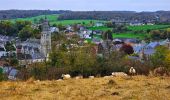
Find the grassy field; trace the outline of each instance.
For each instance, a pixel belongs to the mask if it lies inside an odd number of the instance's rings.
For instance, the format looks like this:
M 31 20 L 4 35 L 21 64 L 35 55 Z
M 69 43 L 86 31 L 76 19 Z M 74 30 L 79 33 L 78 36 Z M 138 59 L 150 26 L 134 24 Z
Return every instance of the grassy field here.
M 29 21 L 34 22 L 35 19 L 37 19 L 37 21 L 41 19 L 42 17 L 44 20 L 45 16 L 45 15 L 41 15 L 39 16 L 26 18 L 22 18 L 12 19 L 12 21 L 20 20 L 24 20 L 25 22 L 25 20 Z M 47 15 L 46 16 L 50 23 L 51 22 L 57 21 L 59 15 L 57 14 L 53 14 L 51 15 Z
M 53 24 L 60 24 L 67 25 L 80 23 L 81 25 L 84 21 L 84 25 L 88 26 L 90 23 L 92 21 L 93 23 L 98 22 L 99 22 L 99 20 L 56 20 L 58 21 L 52 22 L 50 23 Z M 100 21 L 100 22 L 101 22 L 102 21 Z
M 146 30 L 150 29 L 148 30 L 152 30 L 161 29 L 170 28 L 170 25 L 143 25 L 141 26 L 129 26 L 128 29 L 134 31 Z
M 93 21 L 94 23 L 100 21 L 98 20 L 58 20 L 59 14 L 55 14 L 51 15 L 46 15 L 47 19 L 49 20 L 50 24 L 61 24 L 66 25 L 79 23 L 83 23 L 84 21 L 85 25 L 91 24 L 90 23 L 90 21 Z M 21 20 L 25 20 L 30 21 L 34 23 L 34 20 L 37 19 L 37 21 L 41 19 L 41 18 L 45 18 L 45 15 L 41 15 L 39 16 L 26 18 L 22 18 L 12 19 L 12 21 Z
M 141 32 L 141 34 L 127 33 L 122 33 L 116 34 L 114 33 L 112 34 L 113 38 L 133 38 L 144 39 L 146 36 L 146 34 L 142 34 Z
M 122 77 L 106 78 L 84 79 L 77 80 L 75 79 L 60 81 L 52 80 L 54 81 L 44 81 L 36 82 L 32 80 L 31 80 L 24 82 L 0 82 L 0 94 L 1 100 L 170 100 L 170 77 L 152 77 L 140 76 L 136 76 L 132 78 L 128 77 L 120 78 Z
M 103 26 L 101 27 L 90 27 L 87 29 L 94 30 L 99 30 L 103 31 L 112 30 L 112 28 L 108 28 L 108 27 Z

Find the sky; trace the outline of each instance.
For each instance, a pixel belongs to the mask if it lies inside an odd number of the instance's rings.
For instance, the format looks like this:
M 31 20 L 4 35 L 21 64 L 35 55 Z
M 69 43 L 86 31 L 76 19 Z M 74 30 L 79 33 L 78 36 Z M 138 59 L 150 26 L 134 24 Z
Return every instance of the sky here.
M 0 10 L 18 9 L 21 10 L 36 10 L 34 9 L 41 10 L 48 10 L 46 9 L 55 10 L 63 10 L 82 11 L 148 11 L 169 10 L 170 12 L 170 0 L 0 0 Z

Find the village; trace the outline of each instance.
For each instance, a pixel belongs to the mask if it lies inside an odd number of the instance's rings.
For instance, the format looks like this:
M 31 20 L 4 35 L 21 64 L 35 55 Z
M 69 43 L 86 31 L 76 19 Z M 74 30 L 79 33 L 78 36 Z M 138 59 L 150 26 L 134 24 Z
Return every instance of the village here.
M 78 36 L 78 40 L 76 40 L 76 42 L 65 45 L 68 53 L 69 53 L 71 48 L 81 48 L 86 47 L 86 44 L 93 44 L 89 52 L 91 52 L 96 56 L 107 58 L 109 59 L 109 55 L 113 52 L 119 52 L 125 44 L 126 45 L 132 47 L 130 48 L 132 53 L 126 52 L 129 53 L 128 58 L 135 61 L 145 62 L 146 61 L 150 61 L 150 59 L 155 52 L 156 52 L 156 48 L 159 46 L 164 46 L 170 49 L 170 42 L 169 38 L 160 40 L 147 42 L 146 41 L 132 38 L 112 38 L 112 34 L 111 36 L 110 33 L 106 33 L 105 38 L 105 39 L 102 38 L 104 34 L 105 33 L 101 30 L 91 30 L 86 27 L 82 26 L 81 24 L 73 25 L 67 25 L 65 29 L 60 31 L 59 28 L 50 26 L 47 18 L 45 17 L 43 22 L 40 24 L 42 28 L 41 35 L 40 39 L 32 38 L 28 38 L 24 41 L 20 41 L 22 40 L 17 37 L 14 37 L 2 35 L 0 35 L 0 44 L 1 42 L 0 49 L 0 65 L 3 70 L 3 74 L 7 74 L 9 80 L 16 80 L 17 78 L 17 74 L 19 73 L 19 69 L 15 69 L 15 64 L 13 64 L 14 66 L 11 66 L 7 60 L 8 59 L 9 61 L 12 57 L 16 58 L 13 63 L 17 63 L 18 62 L 17 66 L 26 67 L 35 63 L 42 63 L 50 60 L 49 55 L 52 51 L 52 46 L 54 41 L 52 41 L 52 35 L 55 34 L 65 34 L 67 40 L 74 40 L 74 38 L 72 37 Z M 137 22 L 129 23 L 118 20 L 112 20 L 112 22 L 117 23 L 114 25 L 120 25 L 124 24 L 132 26 L 141 26 L 146 24 L 147 23 L 143 23 Z M 98 28 L 105 26 L 106 24 L 102 22 L 95 22 L 92 27 L 100 27 Z M 39 26 L 35 24 L 32 25 L 33 28 L 37 28 Z M 148 21 L 147 25 L 153 25 L 155 24 Z M 62 45 L 62 43 L 57 43 L 58 46 Z M 7 47 L 11 45 L 10 49 Z

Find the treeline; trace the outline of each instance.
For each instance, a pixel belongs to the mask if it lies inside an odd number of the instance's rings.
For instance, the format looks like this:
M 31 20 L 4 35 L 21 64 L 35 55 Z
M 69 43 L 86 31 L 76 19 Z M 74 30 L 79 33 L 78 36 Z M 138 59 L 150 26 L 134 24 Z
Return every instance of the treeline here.
M 168 38 L 169 40 L 170 36 L 170 28 L 169 28 L 165 30 L 154 30 L 149 33 L 151 40 L 156 40 L 167 39 Z
M 58 19 L 60 20 L 64 20 L 81 19 L 87 19 L 104 20 L 113 20 L 111 19 L 122 21 L 139 21 L 143 22 L 141 21 L 154 22 L 152 21 L 157 22 L 155 21 L 164 22 L 170 22 L 170 11 L 165 11 L 149 12 L 141 12 L 137 13 L 139 12 L 127 11 L 77 11 L 73 12 L 68 12 L 60 15 Z
M 57 11 L 47 10 L 0 10 L 0 20 L 10 19 L 19 18 L 33 17 L 36 16 L 48 14 L 61 14 L 66 12 L 70 12 L 69 11 L 61 10 Z
M 38 27 L 40 28 L 34 28 L 32 27 L 32 23 L 29 21 L 23 21 L 19 20 L 14 23 L 10 21 L 6 20 L 4 21 L 0 21 L 0 35 L 10 36 L 17 37 L 18 37 L 22 40 L 26 40 L 26 39 L 31 37 L 35 38 L 39 38 L 40 36 L 41 30 L 41 26 Z

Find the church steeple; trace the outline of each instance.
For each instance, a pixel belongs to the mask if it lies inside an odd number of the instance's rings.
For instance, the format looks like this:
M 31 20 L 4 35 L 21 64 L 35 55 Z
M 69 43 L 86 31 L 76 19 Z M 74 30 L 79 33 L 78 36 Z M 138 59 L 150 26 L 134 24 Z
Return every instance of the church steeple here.
M 42 27 L 42 31 L 50 31 L 49 23 L 47 17 L 45 15 L 45 20 L 43 22 Z
M 41 40 L 41 51 L 43 55 L 47 58 L 49 53 L 51 52 L 51 35 L 49 23 L 46 17 L 45 18 L 45 19 L 43 23 L 42 22 L 42 27 Z

